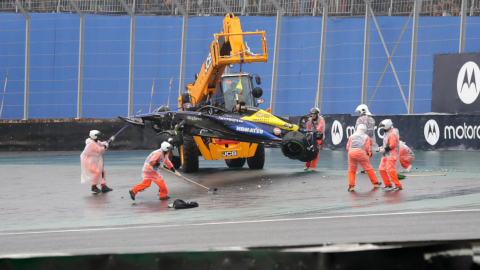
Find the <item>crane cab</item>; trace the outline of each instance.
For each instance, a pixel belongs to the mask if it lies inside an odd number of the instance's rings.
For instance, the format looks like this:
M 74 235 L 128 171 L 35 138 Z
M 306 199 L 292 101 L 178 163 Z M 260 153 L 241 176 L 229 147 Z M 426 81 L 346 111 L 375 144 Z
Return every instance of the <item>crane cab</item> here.
M 217 87 L 216 93 L 212 99 L 213 106 L 222 108 L 228 111 L 233 111 L 236 106 L 243 103 L 246 107 L 255 107 L 262 102 L 260 99 L 262 92 L 261 87 L 254 87 L 253 80 L 253 76 L 247 73 L 229 73 L 223 75 Z M 258 85 L 260 82 L 260 77 L 256 75 L 256 81 Z

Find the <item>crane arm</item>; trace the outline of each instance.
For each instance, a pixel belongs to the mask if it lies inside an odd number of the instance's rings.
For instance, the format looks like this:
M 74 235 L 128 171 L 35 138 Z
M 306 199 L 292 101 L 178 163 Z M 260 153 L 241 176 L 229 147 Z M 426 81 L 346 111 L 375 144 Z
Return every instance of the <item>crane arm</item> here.
M 219 34 L 214 34 L 214 40 L 210 46 L 210 50 L 206 60 L 203 64 L 195 82 L 187 85 L 190 102 L 193 106 L 197 106 L 211 98 L 216 94 L 217 86 L 227 65 L 234 64 L 240 64 L 258 62 L 267 62 L 268 60 L 265 31 L 247 32 L 242 32 L 241 28 L 240 19 L 232 14 L 227 14 L 223 21 L 223 31 Z M 252 53 L 242 38 L 247 35 L 260 35 L 262 47 L 262 52 L 259 54 Z M 178 98 L 180 108 L 186 100 L 182 96 Z

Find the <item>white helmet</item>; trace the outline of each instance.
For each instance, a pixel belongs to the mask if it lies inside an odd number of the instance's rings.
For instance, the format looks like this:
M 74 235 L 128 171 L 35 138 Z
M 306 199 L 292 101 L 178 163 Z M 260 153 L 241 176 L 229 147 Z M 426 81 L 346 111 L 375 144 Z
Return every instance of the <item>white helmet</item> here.
M 310 114 L 317 114 L 317 116 L 320 115 L 320 110 L 317 108 L 315 107 L 310 110 Z
M 366 115 L 371 116 L 372 114 L 368 111 L 367 110 Z
M 161 149 L 165 152 L 169 152 L 168 151 L 173 149 L 173 146 L 169 143 L 165 141 L 165 143 L 164 141 L 161 145 Z
M 393 124 L 391 120 L 390 119 L 386 119 L 384 120 L 379 124 L 379 128 L 385 129 L 384 130 L 384 131 L 388 131 L 389 129 L 393 127 Z
M 102 136 L 103 135 L 100 131 L 96 130 L 91 130 L 89 134 L 90 138 L 91 138 L 95 140 L 99 138 L 99 136 Z
M 367 126 L 364 124 L 359 124 L 356 129 L 356 132 L 363 134 L 365 134 L 367 130 Z
M 363 104 L 360 105 L 356 108 L 355 112 L 360 113 L 362 114 L 360 115 L 367 115 L 365 114 L 369 113 L 369 111 L 367 105 Z

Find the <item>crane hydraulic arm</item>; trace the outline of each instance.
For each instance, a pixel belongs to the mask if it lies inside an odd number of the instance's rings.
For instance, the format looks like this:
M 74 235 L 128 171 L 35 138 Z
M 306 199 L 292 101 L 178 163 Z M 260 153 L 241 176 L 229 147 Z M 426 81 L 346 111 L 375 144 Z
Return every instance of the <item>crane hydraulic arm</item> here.
M 267 62 L 268 60 L 265 31 L 247 32 L 242 32 L 241 28 L 240 19 L 232 14 L 227 14 L 223 21 L 223 31 L 219 34 L 214 34 L 214 39 L 210 47 L 210 51 L 194 83 L 187 84 L 188 92 L 179 97 L 179 107 L 185 109 L 183 104 L 189 103 L 194 107 L 200 106 L 205 103 L 216 94 L 217 86 L 227 65 L 234 64 L 240 64 L 258 62 Z M 247 35 L 260 35 L 261 39 L 262 51 L 259 55 L 251 52 L 249 47 L 244 42 L 243 36 Z

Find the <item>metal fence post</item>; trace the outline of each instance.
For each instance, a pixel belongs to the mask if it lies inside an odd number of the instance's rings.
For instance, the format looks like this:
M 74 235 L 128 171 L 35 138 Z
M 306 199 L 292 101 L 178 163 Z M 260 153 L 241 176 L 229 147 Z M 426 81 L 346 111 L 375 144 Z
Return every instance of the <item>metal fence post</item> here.
M 85 17 L 73 0 L 69 0 L 70 5 L 72 6 L 77 14 L 80 18 L 79 39 L 79 52 L 78 75 L 78 86 L 77 109 L 77 117 L 75 118 L 79 119 L 82 118 L 82 112 L 83 90 L 83 69 L 84 47 L 84 33 Z
M 22 6 L 19 0 L 16 0 L 15 3 L 17 7 L 20 11 L 26 20 L 26 27 L 25 50 L 25 59 L 24 90 L 24 115 L 23 119 L 26 120 L 29 118 L 29 78 L 30 56 L 30 40 L 31 20 L 29 16 Z
M 275 112 L 276 88 L 277 82 L 278 65 L 279 49 L 280 41 L 281 25 L 283 13 L 284 12 L 283 10 L 276 0 L 271 0 L 273 4 L 277 10 L 276 27 L 275 37 L 274 52 L 273 64 L 272 75 L 271 94 L 270 105 L 271 113 L 274 114 Z
M 181 53 L 180 68 L 179 89 L 179 95 L 180 97 L 183 92 L 184 86 L 185 68 L 186 50 L 187 34 L 188 20 L 188 16 L 187 12 L 186 12 L 178 1 L 179 0 L 173 0 L 174 3 L 182 15 L 183 16 L 182 31 Z
M 134 79 L 134 63 L 135 41 L 135 15 L 133 11 L 127 5 L 124 0 L 119 0 L 122 5 L 130 17 L 131 18 L 130 29 L 130 40 L 129 63 L 129 77 L 128 100 L 128 116 L 133 115 L 133 101 Z
M 418 29 L 418 25 L 419 15 L 422 5 L 422 0 L 415 0 L 414 5 L 413 23 L 412 28 L 412 40 L 411 59 L 410 72 L 409 95 L 408 110 L 408 114 L 413 114 L 414 104 L 415 81 L 416 63 L 417 43 Z
M 222 1 L 224 0 L 216 0 L 224 10 L 227 14 L 233 14 L 233 13 L 229 7 Z
M 474 16 L 475 5 L 475 1 L 473 0 L 471 0 L 470 15 L 470 16 Z
M 365 18 L 364 47 L 363 56 L 363 61 L 362 82 L 362 86 L 361 103 L 363 104 L 367 104 L 368 84 L 368 71 L 369 55 L 369 51 L 370 29 L 370 24 L 371 18 L 370 11 L 369 7 L 370 3 L 368 0 L 365 0 L 365 5 L 366 9 Z
M 459 53 L 464 53 L 465 45 L 466 24 L 467 6 L 467 0 L 462 0 L 461 11 L 461 20 L 460 29 L 459 48 Z
M 317 86 L 317 90 L 315 102 L 315 106 L 321 111 L 322 107 L 323 91 L 323 85 L 324 69 L 326 44 L 327 32 L 328 12 L 328 8 L 327 3 L 323 0 L 319 0 L 323 8 L 322 19 L 321 39 L 320 44 L 319 66 Z

